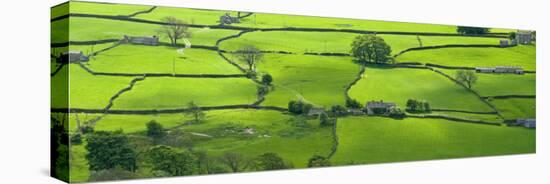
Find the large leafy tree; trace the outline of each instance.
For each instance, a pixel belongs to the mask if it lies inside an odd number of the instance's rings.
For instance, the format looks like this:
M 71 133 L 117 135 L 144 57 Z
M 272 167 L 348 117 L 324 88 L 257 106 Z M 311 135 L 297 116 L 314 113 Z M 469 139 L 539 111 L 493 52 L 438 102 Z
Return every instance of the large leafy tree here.
M 358 61 L 366 62 L 385 63 L 393 61 L 393 59 L 390 55 L 392 50 L 390 46 L 380 37 L 375 35 L 369 34 L 357 36 L 351 45 L 352 47 L 351 53 Z
M 473 85 L 477 82 L 477 77 L 475 73 L 473 71 L 469 70 L 459 70 L 461 71 L 457 71 L 456 74 L 455 79 L 460 82 L 464 84 L 470 89 L 471 89 Z
M 153 120 L 146 124 L 147 130 L 147 136 L 154 138 L 158 138 L 162 137 L 166 135 L 166 132 L 164 132 L 163 127 L 161 124 Z
M 222 163 L 228 167 L 233 172 L 240 172 L 246 170 L 250 165 L 250 160 L 247 158 L 237 153 L 231 152 L 226 152 L 220 159 L 221 163 Z
M 273 170 L 284 169 L 289 168 L 289 167 L 279 155 L 275 153 L 264 153 L 266 154 L 259 155 L 255 160 L 255 165 L 257 169 L 262 170 Z
M 159 145 L 153 147 L 149 149 L 147 153 L 148 161 L 153 166 L 153 170 L 162 171 L 171 175 L 172 176 L 178 176 L 189 175 L 193 174 L 196 169 L 197 171 L 197 160 L 195 156 L 191 152 L 184 150 L 178 150 L 178 149 L 163 145 Z
M 119 167 L 126 170 L 134 172 L 137 168 L 136 163 L 136 158 L 137 154 L 131 146 L 127 137 L 122 131 L 111 132 L 103 131 L 98 131 L 91 134 L 87 137 L 87 143 L 86 148 L 88 152 L 86 156 L 91 170 L 97 171 L 100 170 L 115 169 L 113 168 Z

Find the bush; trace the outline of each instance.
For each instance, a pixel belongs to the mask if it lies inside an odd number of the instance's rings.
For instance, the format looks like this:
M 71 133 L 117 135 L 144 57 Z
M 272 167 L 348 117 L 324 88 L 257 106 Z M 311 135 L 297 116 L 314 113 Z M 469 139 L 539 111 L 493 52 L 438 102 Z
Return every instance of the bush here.
M 80 133 L 77 133 L 70 137 L 71 144 L 78 145 L 82 144 L 82 137 Z
M 304 114 L 309 112 L 309 111 L 313 106 L 302 101 L 290 101 L 288 105 L 289 112 L 296 114 Z
M 92 181 L 102 181 L 117 180 L 121 180 L 134 179 L 139 178 L 138 175 L 132 172 L 119 168 L 115 168 L 115 169 L 102 170 L 98 171 L 91 171 L 89 180 Z
M 457 27 L 457 32 L 461 34 L 485 34 L 489 32 L 489 30 L 488 28 L 478 27 L 459 26 L 458 26 Z
M 266 74 L 262 76 L 262 83 L 266 85 L 271 85 L 271 84 L 273 80 L 272 76 L 270 74 Z
M 335 115 L 341 115 L 346 114 L 347 109 L 343 106 L 339 105 L 333 105 L 331 108 L 331 112 Z
M 347 99 L 346 102 L 346 107 L 350 108 L 354 108 L 359 109 L 357 108 L 362 108 L 361 102 L 360 104 L 359 101 L 358 101 L 354 99 Z
M 431 112 L 431 108 L 428 102 L 424 100 L 408 99 L 407 103 L 406 104 L 406 111 L 411 112 Z
M 405 113 L 400 110 L 402 109 L 396 108 L 392 108 L 392 110 L 391 108 L 388 116 L 392 118 L 398 119 L 402 119 L 406 117 L 406 114 Z
M 154 120 L 153 120 L 146 124 L 147 128 L 147 136 L 154 138 L 159 138 L 165 136 L 166 134 L 163 129 L 163 126 L 159 123 Z
M 309 159 L 307 167 L 311 168 L 314 167 L 324 167 L 331 166 L 330 160 L 322 156 L 316 155 L 313 156 L 313 157 Z

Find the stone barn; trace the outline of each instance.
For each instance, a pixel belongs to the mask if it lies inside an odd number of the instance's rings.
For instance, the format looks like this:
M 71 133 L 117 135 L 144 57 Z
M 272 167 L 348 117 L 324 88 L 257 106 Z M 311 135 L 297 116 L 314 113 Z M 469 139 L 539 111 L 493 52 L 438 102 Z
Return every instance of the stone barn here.
M 527 128 L 536 128 L 536 120 L 534 119 L 517 119 L 514 125 L 521 126 L 523 126 Z
M 81 62 L 85 62 L 89 61 L 89 57 L 84 55 L 82 51 L 67 51 L 62 53 L 58 60 L 59 63 L 64 63 L 62 64 Z
M 499 66 L 495 67 L 477 67 L 475 68 L 476 72 L 481 73 L 509 73 L 520 74 L 524 74 L 524 72 L 522 68 L 521 67 L 507 66 Z
M 220 17 L 220 23 L 223 24 L 229 24 L 238 23 L 240 22 L 238 18 L 239 17 L 233 17 L 228 13 L 226 13 Z
M 509 40 L 500 40 L 500 47 L 506 47 L 510 45 Z
M 389 113 L 392 108 L 396 108 L 396 104 L 394 103 L 389 102 L 385 102 L 381 100 L 382 101 L 373 101 L 367 102 L 366 106 L 365 106 L 367 113 L 367 114 L 371 115 L 376 114 L 385 114 Z
M 530 31 L 518 31 L 516 35 L 517 42 L 520 44 L 525 44 L 523 45 L 530 44 L 533 38 L 532 32 Z
M 157 46 L 159 43 L 159 37 L 155 35 L 156 36 L 148 37 L 130 36 L 125 35 L 123 39 L 123 42 L 127 43 L 143 45 Z

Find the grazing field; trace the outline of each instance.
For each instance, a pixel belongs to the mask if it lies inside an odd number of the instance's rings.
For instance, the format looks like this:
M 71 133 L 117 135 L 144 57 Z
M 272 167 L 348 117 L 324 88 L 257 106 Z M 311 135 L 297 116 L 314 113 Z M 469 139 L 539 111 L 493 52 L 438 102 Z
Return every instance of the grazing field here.
M 441 120 L 415 119 L 396 120 L 376 117 L 350 117 L 339 119 L 337 130 L 340 142 L 338 150 L 332 160 L 339 165 L 391 162 L 421 160 L 496 155 L 510 154 L 531 153 L 535 151 L 535 131 L 527 129 L 472 124 Z
M 241 12 L 231 11 L 83 2 L 71 2 L 52 8 L 50 63 L 51 76 L 52 140 L 53 171 L 60 175 L 70 175 L 69 182 L 85 182 L 107 180 L 230 173 L 324 166 L 332 166 L 514 154 L 535 153 L 536 129 L 505 125 L 519 118 L 536 118 L 536 33 L 511 29 L 484 29 L 458 26 Z M 477 78 L 470 89 L 457 83 L 457 69 L 426 64 L 461 67 L 475 67 L 518 66 L 529 72 L 523 75 L 505 74 L 464 73 L 463 79 Z M 532 36 L 531 44 L 498 48 L 500 40 L 508 39 L 511 32 L 524 35 L 517 40 Z M 432 48 L 444 45 L 488 45 L 473 47 Z M 460 30 L 475 32 L 490 31 L 473 35 L 461 35 Z M 377 34 L 359 34 L 357 30 L 372 31 Z M 57 18 L 68 13 L 63 10 L 71 7 L 69 17 Z M 151 36 L 159 36 L 159 45 L 149 43 L 157 41 Z M 366 104 L 370 101 L 382 101 L 387 103 Z M 170 41 L 178 33 L 176 45 Z M 401 51 L 419 47 L 428 47 L 405 52 Z M 191 48 L 184 48 L 187 41 L 191 42 Z M 64 117 L 62 109 L 71 109 Z M 64 160 L 64 154 L 70 154 L 70 160 Z M 130 35 L 129 43 L 121 40 Z M 70 163 L 69 168 L 58 163 Z M 167 22 L 169 17 L 175 18 L 173 22 Z M 68 169 L 71 173 L 58 173 Z
M 482 96 L 491 96 L 514 95 L 536 95 L 536 74 L 525 74 L 521 75 L 513 74 L 494 74 L 478 73 L 476 76 L 478 77 L 477 82 L 473 85 L 473 89 L 478 92 Z M 456 75 L 457 70 L 453 70 L 437 69 L 453 77 Z
M 177 48 L 164 46 L 121 45 L 95 56 L 88 64 L 91 69 L 97 72 L 122 73 L 150 73 L 181 74 L 242 74 L 239 70 L 228 63 L 220 57 L 216 51 L 201 49 L 185 49 L 183 54 L 178 52 Z M 149 53 L 156 53 L 159 55 L 152 55 Z
M 534 98 L 529 99 L 517 98 L 511 98 L 507 99 L 495 99 L 491 100 L 491 103 L 495 105 L 502 115 L 503 115 L 504 119 L 530 118 L 536 118 L 536 99 Z
M 113 3 L 99 3 L 79 2 L 70 2 L 70 9 L 71 13 L 91 14 L 100 15 L 126 16 L 141 11 L 145 11 L 153 7 L 152 6 L 138 5 L 119 4 Z
M 482 102 L 478 97 L 441 75 L 426 69 L 393 68 L 389 67 L 367 67 L 361 80 L 349 90 L 349 96 L 363 102 L 375 100 L 377 101 L 382 100 L 389 102 L 393 102 L 404 108 L 408 99 L 414 99 L 427 100 L 430 104 L 432 108 L 449 109 L 488 112 L 492 111 L 490 107 Z
M 50 14 L 51 19 L 52 19 L 65 15 L 69 13 L 69 3 L 64 3 L 56 6 L 51 9 Z
M 70 41 L 89 41 L 109 39 L 123 39 L 123 35 L 136 36 L 148 36 L 159 35 L 160 37 L 160 41 L 168 44 L 169 40 L 165 35 L 160 35 L 158 32 L 161 26 L 142 23 L 114 20 L 110 20 L 91 18 L 72 17 L 70 20 L 71 28 Z M 217 40 L 224 37 L 238 33 L 238 31 L 203 28 L 189 28 L 191 36 L 189 40 L 192 44 L 214 46 Z M 63 19 L 64 22 L 69 19 Z M 101 30 L 109 30 L 108 32 Z M 181 40 L 180 43 L 184 44 Z
M 113 109 L 162 109 L 185 108 L 189 102 L 193 101 L 200 106 L 216 106 L 242 104 L 251 104 L 256 101 L 256 84 L 245 78 L 180 78 L 158 77 L 156 78 L 149 78 L 136 84 L 132 90 L 119 97 L 114 104 Z
M 507 66 L 518 66 L 523 67 L 524 70 L 535 70 L 536 66 L 535 62 L 536 58 L 535 51 L 535 46 L 532 45 L 520 46 L 508 48 L 446 48 L 406 52 L 395 59 L 399 62 L 414 62 L 429 63 L 448 66 L 484 67 Z
M 286 115 L 276 111 L 254 110 L 227 110 L 222 111 L 209 111 L 207 114 L 207 120 L 200 124 L 181 127 L 181 130 L 189 132 L 196 132 L 210 135 L 213 137 L 200 142 L 194 146 L 194 149 L 204 150 L 214 155 L 220 155 L 226 152 L 237 152 L 242 154 L 247 157 L 253 157 L 268 152 L 273 152 L 278 154 L 283 158 L 290 162 L 296 167 L 305 167 L 308 159 L 314 155 L 327 155 L 332 145 L 331 131 L 331 127 L 319 127 L 318 121 L 312 120 L 308 120 L 306 125 L 297 126 L 291 121 L 292 116 Z M 254 129 L 254 134 L 243 134 L 241 130 L 248 127 Z M 227 132 L 222 130 L 230 128 L 236 132 Z
M 120 90 L 128 86 L 132 78 L 130 77 L 121 77 L 99 76 L 94 76 L 88 73 L 77 64 L 70 64 L 69 67 L 69 76 L 70 74 L 69 86 L 70 94 L 69 92 L 70 106 L 72 108 L 84 108 L 101 109 L 108 105 L 108 100 Z M 92 85 L 81 85 L 83 84 L 94 84 Z
M 356 77 L 359 72 L 359 67 L 353 63 L 350 57 L 330 57 L 298 55 L 272 54 L 268 54 L 264 57 L 266 61 L 258 64 L 258 72 L 264 73 L 268 73 L 273 76 L 274 80 L 273 84 L 275 89 L 266 96 L 266 100 L 261 104 L 274 106 L 287 107 L 288 101 L 295 100 L 303 100 L 317 106 L 329 108 L 332 105 L 338 104 L 343 105 L 345 99 L 344 92 L 344 88 Z
M 350 33 L 330 32 L 317 32 L 273 31 L 269 31 L 267 32 L 254 32 L 245 34 L 236 39 L 233 39 L 223 42 L 221 49 L 234 51 L 245 45 L 254 45 L 262 50 L 271 51 L 283 51 L 295 53 L 350 53 L 351 47 L 351 43 L 356 36 L 361 34 Z M 392 48 L 393 53 L 396 53 L 402 50 L 413 47 L 418 47 L 419 45 L 418 41 L 415 36 L 393 35 L 380 35 Z M 301 38 L 299 39 L 287 39 L 289 38 Z

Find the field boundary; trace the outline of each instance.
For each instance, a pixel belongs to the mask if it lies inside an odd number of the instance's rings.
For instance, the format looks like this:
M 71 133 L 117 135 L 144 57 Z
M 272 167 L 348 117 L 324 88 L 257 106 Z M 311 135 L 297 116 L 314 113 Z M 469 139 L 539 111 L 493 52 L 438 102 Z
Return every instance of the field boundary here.
M 433 108 L 435 109 L 431 109 L 431 111 L 438 112 L 457 112 L 461 113 L 478 114 L 495 114 L 496 116 L 497 112 L 488 112 L 472 111 L 463 110 L 449 109 L 441 109 Z
M 79 63 L 80 66 L 89 73 L 93 75 L 102 76 L 123 77 L 136 77 L 140 76 L 153 77 L 165 77 L 186 78 L 245 78 L 249 77 L 245 74 L 183 74 L 161 73 L 118 73 L 98 72 L 94 71 L 89 68 L 82 63 Z
M 410 32 L 388 31 L 373 31 L 367 30 L 345 29 L 323 28 L 308 28 L 292 27 L 270 28 L 256 28 L 235 26 L 225 25 L 220 25 L 186 24 L 186 26 L 194 28 L 201 28 L 208 27 L 212 29 L 227 29 L 231 30 L 252 31 L 290 31 L 313 32 L 342 32 L 347 33 L 370 34 L 380 34 L 403 35 L 409 35 L 432 36 L 447 36 L 470 37 L 478 37 L 501 38 L 508 38 L 508 33 L 490 33 L 479 35 L 468 34 L 448 33 L 424 32 Z M 160 25 L 166 25 L 167 23 L 156 21 L 126 17 L 115 16 L 107 15 L 87 14 L 77 13 L 71 13 L 64 16 L 57 17 L 50 20 L 51 22 L 63 19 L 64 18 L 73 17 L 94 18 L 105 19 L 143 23 L 153 24 Z
M 490 122 L 481 120 L 476 120 L 460 118 L 450 116 L 442 115 L 415 115 L 407 114 L 407 118 L 413 118 L 432 119 L 443 119 L 458 122 L 471 123 L 487 125 L 501 126 L 501 123 Z
M 61 64 L 57 67 L 56 68 L 52 74 L 51 72 L 51 77 L 55 76 L 62 68 L 64 65 L 67 65 L 65 64 Z
M 74 108 L 69 109 L 65 108 L 51 108 L 51 112 L 62 112 L 79 113 L 102 114 L 119 114 L 138 115 L 161 114 L 170 114 L 187 112 L 192 109 L 186 108 L 164 109 L 135 110 L 127 110 L 117 109 L 115 110 L 109 109 L 105 111 L 104 109 L 96 109 Z M 262 106 L 246 104 L 240 105 L 234 105 L 214 106 L 210 106 L 200 107 L 201 110 L 206 111 L 216 110 L 239 109 L 247 109 L 268 110 L 272 110 L 282 112 L 286 112 L 289 110 L 281 107 L 271 106 Z
M 444 45 L 426 46 L 418 47 L 414 47 L 405 49 L 394 55 L 394 57 L 397 57 L 403 54 L 411 51 L 428 50 L 436 49 L 451 48 L 504 48 L 515 47 L 513 46 L 503 46 L 491 44 L 448 44 Z
M 536 95 L 499 95 L 495 96 L 482 96 L 482 98 L 487 99 L 491 98 L 494 99 L 501 99 L 518 98 L 536 98 Z
M 127 17 L 132 17 L 142 14 L 150 13 L 158 7 L 156 6 L 151 7 L 150 9 L 136 12 L 126 16 Z

